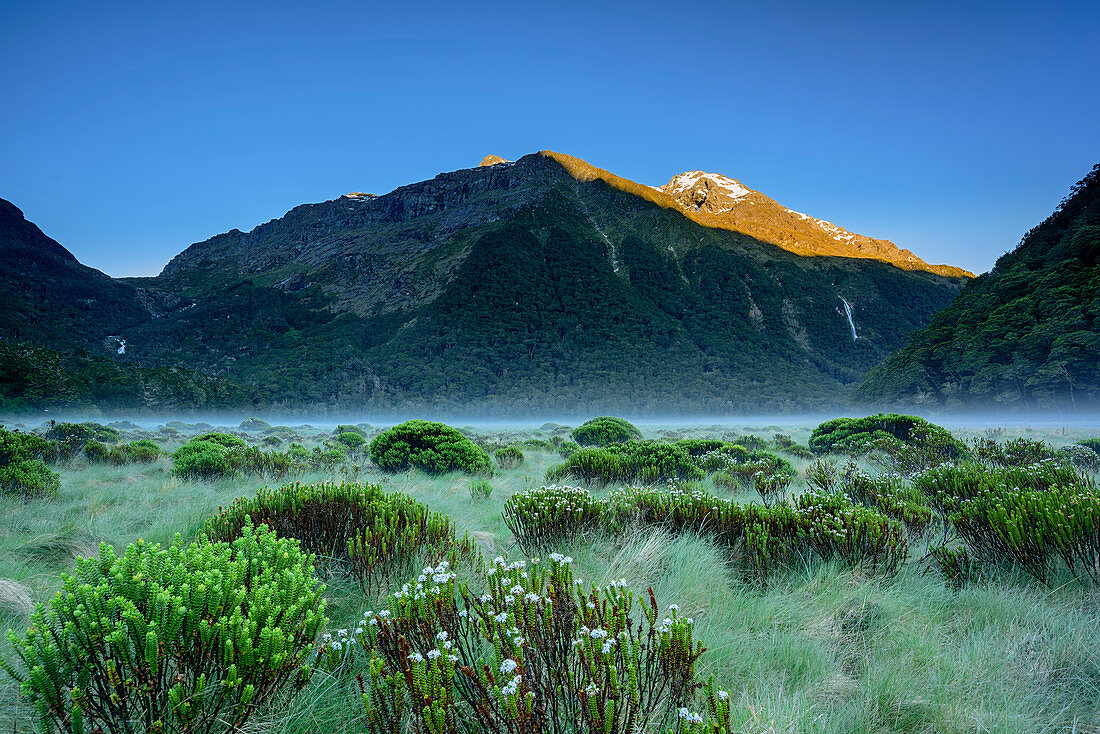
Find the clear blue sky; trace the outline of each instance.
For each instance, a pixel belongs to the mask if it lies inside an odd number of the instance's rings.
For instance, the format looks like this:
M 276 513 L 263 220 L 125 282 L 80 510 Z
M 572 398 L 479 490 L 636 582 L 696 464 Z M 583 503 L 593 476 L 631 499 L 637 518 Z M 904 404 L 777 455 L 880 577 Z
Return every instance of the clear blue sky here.
M 349 191 L 385 192 L 443 171 L 473 166 L 488 152 L 512 158 L 544 148 L 566 152 L 643 183 L 660 184 L 685 169 L 726 173 L 788 206 L 865 234 L 888 238 L 928 260 L 984 271 L 1050 211 L 1100 157 L 1100 3 L 1094 2 L 672 2 L 335 2 L 0 2 L 0 197 L 9 199 L 82 261 L 115 276 L 153 274 L 186 245 L 235 227 L 245 231 L 302 203 L 329 199 Z

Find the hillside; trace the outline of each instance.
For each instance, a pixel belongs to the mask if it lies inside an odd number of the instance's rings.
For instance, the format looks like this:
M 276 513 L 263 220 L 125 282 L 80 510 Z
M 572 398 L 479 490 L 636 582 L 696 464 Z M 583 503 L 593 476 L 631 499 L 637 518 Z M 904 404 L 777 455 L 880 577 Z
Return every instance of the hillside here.
M 958 297 L 884 364 L 874 369 L 856 391 L 856 399 L 865 403 L 1030 410 L 1047 409 L 1094 411 L 1100 406 L 1100 186 L 1100 164 L 1079 182 L 1051 216 L 1027 233 L 1016 248 L 999 259 L 992 271 L 969 282 Z
M 413 410 L 499 412 L 628 408 L 640 412 L 741 412 L 808 409 L 838 404 L 857 380 L 954 297 L 964 279 L 896 267 L 869 257 L 805 256 L 738 231 L 705 225 L 685 216 L 668 193 L 638 196 L 599 177 L 588 180 L 553 156 L 537 154 L 449 173 L 378 196 L 359 193 L 297 208 L 246 233 L 234 230 L 186 248 L 156 277 L 108 282 L 111 291 L 155 305 L 141 313 L 89 317 L 91 343 L 116 335 L 127 343 L 124 355 L 99 346 L 117 362 L 147 368 L 182 366 L 262 389 L 272 397 L 272 410 L 394 411 Z M 40 332 L 44 347 L 65 342 L 56 324 Z

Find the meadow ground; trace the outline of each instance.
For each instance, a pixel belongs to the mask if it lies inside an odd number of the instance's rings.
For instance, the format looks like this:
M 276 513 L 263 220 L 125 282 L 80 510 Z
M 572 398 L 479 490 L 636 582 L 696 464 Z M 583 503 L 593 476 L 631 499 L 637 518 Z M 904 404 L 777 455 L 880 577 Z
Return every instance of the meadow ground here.
M 1046 586 L 1008 574 L 956 591 L 946 589 L 942 577 L 923 560 L 928 544 L 915 543 L 910 560 L 895 577 L 881 578 L 819 562 L 776 574 L 765 585 L 743 582 L 726 564 L 719 550 L 702 538 L 669 535 L 662 527 L 642 527 L 627 533 L 558 549 L 574 557 L 577 576 L 602 583 L 621 578 L 637 589 L 652 587 L 660 604 L 675 603 L 696 621 L 696 636 L 706 647 L 699 671 L 731 691 L 738 732 L 1100 732 L 1100 590 L 1069 579 Z M 471 498 L 468 475 L 383 474 L 362 457 L 341 474 L 310 473 L 272 481 L 259 477 L 237 477 L 210 482 L 181 480 L 171 473 L 171 460 L 117 467 L 76 460 L 57 468 L 63 478 L 59 495 L 46 501 L 0 496 L 0 629 L 25 630 L 33 603 L 47 603 L 78 556 L 94 555 L 102 542 L 120 549 L 137 538 L 168 544 L 177 533 L 185 540 L 196 538 L 206 518 L 237 497 L 249 495 L 264 484 L 349 478 L 404 491 L 449 516 L 478 542 L 486 555 L 522 556 L 500 514 L 504 502 L 517 491 L 544 484 L 545 472 L 561 458 L 548 450 L 525 448 L 526 461 L 515 469 L 496 469 L 489 498 Z M 277 717 L 248 724 L 250 729 L 283 733 L 356 731 L 362 708 L 354 679 L 320 673 Z M 356 584 L 331 574 L 327 579 L 331 628 L 346 627 L 375 604 Z M 0 684 L 0 731 L 33 732 L 31 709 L 20 702 L 16 685 L 5 677 Z M 1086 434 L 1060 429 L 1036 431 L 1007 428 L 1001 438 L 1025 435 L 1061 445 Z M 691 437 L 721 434 L 706 428 L 646 427 L 647 438 L 671 431 Z M 757 502 L 756 496 L 705 483 L 714 495 Z M 782 431 L 805 444 L 810 427 L 782 426 Z M 793 495 L 807 488 L 801 475 L 790 488 Z M 755 431 L 769 438 L 776 426 Z M 12 648 L 5 640 L 0 647 L 8 658 Z M 592 489 L 600 497 L 615 487 Z M 510 428 L 510 437 L 523 439 L 523 433 Z M 808 462 L 791 459 L 800 472 Z

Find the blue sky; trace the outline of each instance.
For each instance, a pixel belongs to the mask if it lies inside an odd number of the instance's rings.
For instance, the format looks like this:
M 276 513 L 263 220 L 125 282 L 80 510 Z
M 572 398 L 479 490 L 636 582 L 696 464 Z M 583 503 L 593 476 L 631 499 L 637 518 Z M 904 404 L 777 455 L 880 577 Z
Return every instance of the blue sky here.
M 793 208 L 868 235 L 891 239 L 926 259 L 984 271 L 1047 214 L 1100 157 L 1100 2 L 891 3 L 697 2 L 405 2 L 31 3 L 0 0 L 0 95 L 0 193 L 82 261 L 115 276 L 155 274 L 186 245 L 233 228 L 248 230 L 300 203 L 326 200 L 352 190 L 382 193 L 443 171 L 473 166 L 488 152 L 511 158 L 546 148 L 573 154 L 628 178 L 657 186 L 685 169 L 723 172 Z

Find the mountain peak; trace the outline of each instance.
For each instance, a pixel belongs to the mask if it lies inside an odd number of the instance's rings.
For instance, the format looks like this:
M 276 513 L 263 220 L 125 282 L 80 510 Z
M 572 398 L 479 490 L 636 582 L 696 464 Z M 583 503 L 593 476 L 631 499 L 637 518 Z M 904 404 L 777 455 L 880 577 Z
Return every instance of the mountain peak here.
M 971 273 L 955 266 L 930 264 L 890 241 L 853 233 L 832 223 L 787 208 L 763 194 L 747 187 L 739 181 L 720 174 L 697 170 L 680 173 L 662 187 L 645 186 L 603 170 L 575 157 L 549 151 L 541 151 L 542 155 L 557 161 L 576 179 L 581 181 L 602 180 L 612 187 L 634 194 L 666 208 L 675 208 L 692 220 L 707 227 L 739 232 L 802 256 L 829 256 L 876 259 L 909 270 L 921 270 L 949 277 L 974 277 Z
M 480 163 L 478 167 L 484 167 L 511 162 L 500 156 L 491 154 L 485 156 Z

